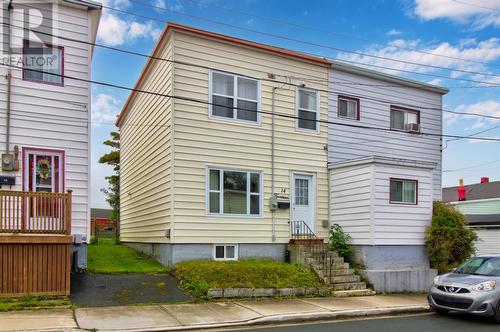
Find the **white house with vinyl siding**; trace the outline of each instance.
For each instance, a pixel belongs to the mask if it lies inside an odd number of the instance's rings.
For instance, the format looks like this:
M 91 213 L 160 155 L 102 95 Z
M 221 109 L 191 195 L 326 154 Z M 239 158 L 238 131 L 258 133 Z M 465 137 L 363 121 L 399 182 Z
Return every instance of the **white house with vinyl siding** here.
M 18 169 L 9 170 L 4 167 L 0 172 L 0 176 L 14 178 L 14 185 L 2 185 L 2 190 L 58 192 L 72 191 L 72 232 L 78 243 L 75 247 L 79 252 L 79 265 L 84 268 L 87 260 L 85 247 L 90 235 L 89 223 L 90 167 L 90 100 L 91 90 L 89 82 L 75 80 L 64 76 L 91 80 L 91 67 L 93 46 L 89 44 L 95 42 L 101 11 L 100 3 L 88 0 L 64 0 L 39 3 L 13 0 L 10 14 L 7 6 L 10 1 L 2 1 L 3 22 L 11 22 L 11 32 L 5 24 L 2 29 L 2 53 L 8 54 L 10 39 L 13 58 L 31 59 L 43 53 L 54 61 L 52 66 L 29 61 L 13 63 L 10 72 L 7 66 L 0 66 L 0 148 L 3 154 L 11 154 L 19 163 Z M 27 17 L 35 23 L 40 17 L 44 17 L 41 26 L 31 23 L 31 32 L 25 29 Z M 42 178 L 38 171 L 42 166 L 47 168 L 48 178 Z M 11 75 L 9 94 L 7 74 Z M 47 34 L 36 34 L 32 31 L 43 31 Z M 7 122 L 8 113 L 11 122 Z
M 430 225 L 432 213 L 432 201 L 441 199 L 441 168 L 442 96 L 447 93 L 447 89 L 340 63 L 334 62 L 330 73 L 328 152 L 330 195 L 329 223 L 338 223 L 351 236 L 354 247 L 353 260 L 366 266 L 365 273 L 378 291 L 400 291 L 409 289 L 400 288 L 404 283 L 399 282 L 397 286 L 391 285 L 390 280 L 405 280 L 412 290 L 424 290 L 435 272 L 430 269 L 424 246 L 425 229 Z

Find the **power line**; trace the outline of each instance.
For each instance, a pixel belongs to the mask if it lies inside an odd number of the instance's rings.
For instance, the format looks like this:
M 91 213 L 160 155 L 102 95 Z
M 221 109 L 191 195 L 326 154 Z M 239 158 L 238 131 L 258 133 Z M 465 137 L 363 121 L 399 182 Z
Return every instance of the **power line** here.
M 174 13 L 209 22 L 266 36 L 278 39 L 295 42 L 311 46 L 319 47 L 332 50 L 339 52 L 343 52 L 375 58 L 402 63 L 438 69 L 462 72 L 472 74 L 500 77 L 500 75 L 488 73 L 484 73 L 444 67 L 418 63 L 392 58 L 385 57 L 362 52 L 349 50 L 318 43 L 303 40 L 249 28 L 223 22 L 178 11 L 146 3 L 136 0 L 128 0 L 143 6 Z M 458 80 L 486 84 L 495 84 L 495 83 L 457 78 L 441 75 L 437 76 L 432 74 L 409 71 L 404 71 L 415 74 L 429 76 L 445 78 L 453 80 Z M 139 15 L 135 13 L 107 6 L 102 6 L 104 8 L 140 17 L 144 17 L 144 15 Z M 334 61 L 341 61 L 360 64 L 367 66 L 375 66 L 371 64 L 367 64 L 360 62 L 337 59 Z M 156 18 L 146 16 L 148 19 L 160 21 L 164 23 L 168 23 L 168 21 L 156 19 Z M 376 66 L 378 67 L 396 71 L 403 71 L 395 68 L 389 68 L 382 66 Z M 318 56 L 320 56 L 312 53 L 302 52 L 304 53 Z
M 56 35 L 45 32 L 17 26 L 7 23 L 2 23 L 2 24 L 22 29 L 28 30 L 32 32 L 38 33 L 70 41 L 104 48 L 116 51 L 146 58 L 189 66 L 191 66 L 211 70 L 215 69 L 208 66 L 179 61 L 148 55 L 141 53 L 95 43 Z M 495 119 L 500 119 L 500 117 L 484 115 L 475 113 L 469 113 L 446 110 L 439 108 L 408 104 L 385 100 L 364 95 L 357 94 L 351 96 L 359 97 L 387 104 L 399 104 L 403 106 L 421 109 L 437 110 L 456 114 L 469 115 L 484 117 Z M 372 85 L 349 81 L 348 82 L 323 80 L 326 82 L 333 84 L 342 84 L 368 86 L 378 86 L 389 87 L 389 85 Z M 277 83 L 277 82 L 299 87 L 299 84 L 293 84 L 289 82 L 282 82 L 271 79 L 263 78 L 258 78 L 261 80 Z M 346 94 L 346 91 L 341 91 L 318 89 L 318 91 L 329 93 Z M 286 78 L 288 77 L 296 79 L 302 79 L 305 81 L 318 81 L 314 79 L 289 76 L 277 75 Z M 402 87 L 400 86 L 390 86 L 393 87 Z
M 237 107 L 228 106 L 194 98 L 177 96 L 128 87 L 116 84 L 91 80 L 87 79 L 74 77 L 55 73 L 47 72 L 41 70 L 24 68 L 26 70 L 50 75 L 58 77 L 63 77 L 68 79 L 90 83 L 123 90 L 133 91 L 139 93 L 185 101 L 214 106 L 228 109 L 252 112 L 260 114 L 273 115 L 291 119 L 313 121 L 311 122 L 337 125 L 350 127 L 383 131 L 397 133 L 408 134 L 410 133 L 396 131 L 390 128 L 351 124 L 334 122 L 326 120 L 305 118 L 293 115 L 283 113 L 266 111 Z M 426 133 L 421 132 L 412 134 L 416 136 L 442 137 L 455 138 L 462 138 L 465 136 L 444 134 Z M 500 142 L 500 138 L 482 137 L 467 137 L 470 139 L 496 142 Z M 9 64 L 0 63 L 0 66 L 13 67 L 11 68 L 24 69 L 21 67 Z
M 453 172 L 467 170 L 473 169 L 475 168 L 484 166 L 500 162 L 500 159 L 496 159 L 498 160 L 495 160 L 488 162 L 475 165 L 462 168 L 447 170 L 443 170 L 443 172 Z
M 227 12 L 231 12 L 239 14 L 243 16 L 249 16 L 264 20 L 309 30 L 328 34 L 333 36 L 337 36 L 365 42 L 375 43 L 379 44 L 380 42 L 369 39 L 331 31 L 332 30 L 323 29 L 296 23 L 281 19 L 277 19 L 272 17 L 268 17 L 224 6 L 220 6 L 210 2 L 202 2 L 198 0 L 188 0 L 191 2 L 203 6 L 216 8 Z M 485 62 L 467 59 L 425 51 L 409 47 L 404 47 L 397 45 L 389 45 L 388 47 L 394 48 L 440 57 L 472 63 L 478 64 L 489 65 L 495 67 L 499 66 L 494 66 Z

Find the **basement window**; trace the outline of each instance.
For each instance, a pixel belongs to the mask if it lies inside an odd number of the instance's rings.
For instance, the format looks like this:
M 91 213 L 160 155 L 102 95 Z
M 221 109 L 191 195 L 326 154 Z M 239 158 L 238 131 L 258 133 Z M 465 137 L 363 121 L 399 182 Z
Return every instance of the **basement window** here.
M 214 245 L 214 254 L 213 256 L 215 260 L 237 260 L 237 252 L 238 246 L 235 244 L 216 244 L 218 245 Z
M 407 204 L 416 205 L 418 197 L 418 181 L 414 180 L 398 179 L 390 179 L 390 203 L 397 204 Z

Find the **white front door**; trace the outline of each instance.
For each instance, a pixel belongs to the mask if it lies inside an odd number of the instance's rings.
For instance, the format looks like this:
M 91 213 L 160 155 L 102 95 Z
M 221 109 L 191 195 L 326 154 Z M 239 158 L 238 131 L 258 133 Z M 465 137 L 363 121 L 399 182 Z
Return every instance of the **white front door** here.
M 314 218 L 315 204 L 315 190 L 314 186 L 313 175 L 298 173 L 293 173 L 292 180 L 292 195 L 291 199 L 292 207 L 292 221 L 297 222 L 304 221 L 311 231 L 315 232 Z

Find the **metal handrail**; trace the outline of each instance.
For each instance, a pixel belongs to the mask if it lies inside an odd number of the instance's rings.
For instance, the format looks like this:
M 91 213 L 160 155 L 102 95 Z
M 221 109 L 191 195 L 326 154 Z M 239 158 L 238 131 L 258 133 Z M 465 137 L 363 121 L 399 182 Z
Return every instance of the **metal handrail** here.
M 326 272 L 329 282 L 331 282 L 333 266 L 335 262 L 330 253 L 328 249 L 321 239 L 317 236 L 305 222 L 301 220 L 297 220 L 293 221 L 290 221 L 290 228 L 291 238 L 302 245 L 306 246 L 310 252 L 313 257 L 314 261 L 320 264 L 322 270 Z

